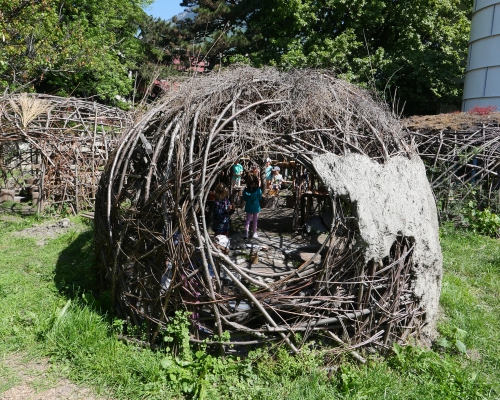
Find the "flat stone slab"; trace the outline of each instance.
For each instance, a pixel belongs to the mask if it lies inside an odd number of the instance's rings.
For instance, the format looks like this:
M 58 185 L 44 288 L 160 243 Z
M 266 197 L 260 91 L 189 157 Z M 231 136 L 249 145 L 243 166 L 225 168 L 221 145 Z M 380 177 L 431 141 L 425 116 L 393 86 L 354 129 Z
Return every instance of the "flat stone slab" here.
M 300 252 L 299 255 L 301 259 L 305 262 L 310 261 L 312 258 L 312 262 L 316 263 L 320 263 L 321 261 L 321 255 L 319 254 L 314 253 Z

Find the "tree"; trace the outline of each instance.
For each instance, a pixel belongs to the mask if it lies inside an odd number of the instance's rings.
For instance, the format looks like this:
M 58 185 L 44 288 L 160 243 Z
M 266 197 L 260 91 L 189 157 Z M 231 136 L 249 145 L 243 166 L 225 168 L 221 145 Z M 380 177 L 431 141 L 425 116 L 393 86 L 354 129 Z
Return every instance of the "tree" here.
M 13 89 L 28 84 L 40 91 L 46 91 L 64 95 L 96 96 L 105 101 L 115 101 L 116 98 L 129 96 L 134 84 L 129 71 L 136 69 L 143 56 L 142 44 L 136 37 L 139 24 L 146 16 L 142 7 L 152 2 L 147 0 L 0 0 L 0 89 Z
M 209 72 L 214 65 L 215 57 L 207 57 L 207 53 L 213 53 L 212 48 L 205 46 L 211 39 L 207 37 L 198 37 L 199 33 L 195 30 L 187 27 L 199 22 L 199 19 L 192 18 L 195 14 L 186 10 L 183 14 L 174 17 L 168 21 L 152 17 L 148 17 L 141 26 L 139 37 L 144 43 L 147 55 L 147 59 L 143 64 L 140 70 L 141 80 L 146 83 L 159 78 L 170 78 L 165 82 L 159 83 L 151 93 L 153 97 L 159 92 L 159 88 L 167 89 L 177 78 L 175 76 L 187 73 L 194 73 Z
M 410 113 L 435 113 L 442 103 L 458 103 L 461 98 L 461 81 L 465 66 L 472 0 L 244 0 L 184 0 L 181 5 L 195 9 L 197 16 L 194 21 L 183 21 L 177 24 L 186 41 L 194 41 L 215 59 L 223 55 L 226 62 L 245 61 L 257 65 L 275 65 L 281 68 L 330 68 L 336 70 L 339 76 L 352 82 L 375 89 L 390 98 L 397 90 L 397 97 L 406 103 L 405 112 Z
M 183 38 L 177 26 L 174 22 L 148 16 L 140 25 L 140 32 L 138 36 L 144 44 L 145 54 L 144 61 L 140 67 L 140 74 L 142 79 L 149 82 L 159 76 L 162 77 L 180 74 L 186 67 L 189 61 L 189 51 L 183 44 Z

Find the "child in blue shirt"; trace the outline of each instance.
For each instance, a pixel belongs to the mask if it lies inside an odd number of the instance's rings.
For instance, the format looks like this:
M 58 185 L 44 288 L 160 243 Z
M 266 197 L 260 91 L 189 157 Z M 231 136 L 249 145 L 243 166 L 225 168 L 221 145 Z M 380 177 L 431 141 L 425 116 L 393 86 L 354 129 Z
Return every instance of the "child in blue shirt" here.
M 250 221 L 254 220 L 253 221 L 253 236 L 254 238 L 258 237 L 257 230 L 257 223 L 260 210 L 260 200 L 262 196 L 262 190 L 259 186 L 259 181 L 257 177 L 258 176 L 250 175 L 248 179 L 247 185 L 243 192 L 242 198 L 246 201 L 245 208 L 246 215 L 245 234 L 245 238 L 248 238 L 249 232 Z
M 243 166 L 240 164 L 238 159 L 236 159 L 230 169 L 231 173 L 231 190 L 233 191 L 235 186 L 240 186 L 241 180 L 241 178 L 243 174 Z
M 272 176 L 272 172 L 273 168 L 271 164 L 271 159 L 269 158 L 266 159 L 265 170 L 265 175 L 266 185 L 266 189 L 269 189 L 271 185 Z

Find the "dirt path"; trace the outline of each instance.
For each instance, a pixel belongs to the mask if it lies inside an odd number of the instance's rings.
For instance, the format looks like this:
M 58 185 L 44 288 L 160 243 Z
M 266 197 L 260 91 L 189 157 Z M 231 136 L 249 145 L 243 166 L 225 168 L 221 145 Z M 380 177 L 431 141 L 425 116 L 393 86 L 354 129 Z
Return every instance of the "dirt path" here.
M 35 239 L 37 245 L 42 246 L 46 245 L 50 239 L 54 239 L 60 235 L 69 231 L 70 230 L 75 229 L 75 224 L 68 219 L 64 218 L 54 222 L 49 222 L 39 225 L 35 225 L 31 227 L 15 233 L 13 235 L 20 237 L 26 237 Z
M 104 400 L 107 398 L 96 396 L 90 389 L 79 386 L 62 377 L 58 376 L 54 371 L 50 371 L 50 364 L 45 360 L 29 360 L 24 356 L 16 354 L 8 356 L 2 360 L 0 379 L 0 390 L 8 389 L 0 394 L 1 400 L 78 400 L 82 399 L 91 400 Z

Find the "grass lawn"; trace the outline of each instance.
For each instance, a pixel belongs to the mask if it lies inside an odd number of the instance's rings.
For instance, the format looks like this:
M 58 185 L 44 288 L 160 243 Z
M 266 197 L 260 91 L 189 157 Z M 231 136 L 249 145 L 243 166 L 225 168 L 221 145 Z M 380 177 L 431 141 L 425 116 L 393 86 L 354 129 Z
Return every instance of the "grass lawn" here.
M 170 351 L 151 351 L 117 341 L 116 334 L 121 328 L 120 321 L 112 321 L 88 293 L 95 284 L 90 273 L 93 264 L 92 229 L 81 220 L 74 219 L 75 226 L 68 232 L 42 246 L 37 245 L 35 237 L 16 237 L 14 233 L 41 221 L 30 218 L 16 221 L 0 221 L 0 357 L 0 396 L 19 383 L 20 378 L 10 366 L 7 360 L 20 356 L 30 359 L 48 359 L 53 375 L 66 377 L 79 384 L 91 387 L 101 396 L 121 399 L 324 399 L 500 399 L 500 299 L 500 244 L 497 240 L 461 232 L 449 232 L 442 235 L 445 273 L 441 300 L 442 314 L 438 328 L 450 347 L 427 351 L 411 346 L 398 349 L 387 357 L 364 354 L 370 361 L 365 365 L 359 365 L 347 358 L 332 357 L 327 351 L 316 349 L 313 343 L 298 356 L 290 356 L 285 349 L 255 352 L 245 360 L 229 358 L 224 359 L 184 346 L 176 358 Z M 180 315 L 178 323 L 170 334 L 182 343 L 184 318 Z M 466 355 L 458 351 L 461 341 L 467 347 Z

